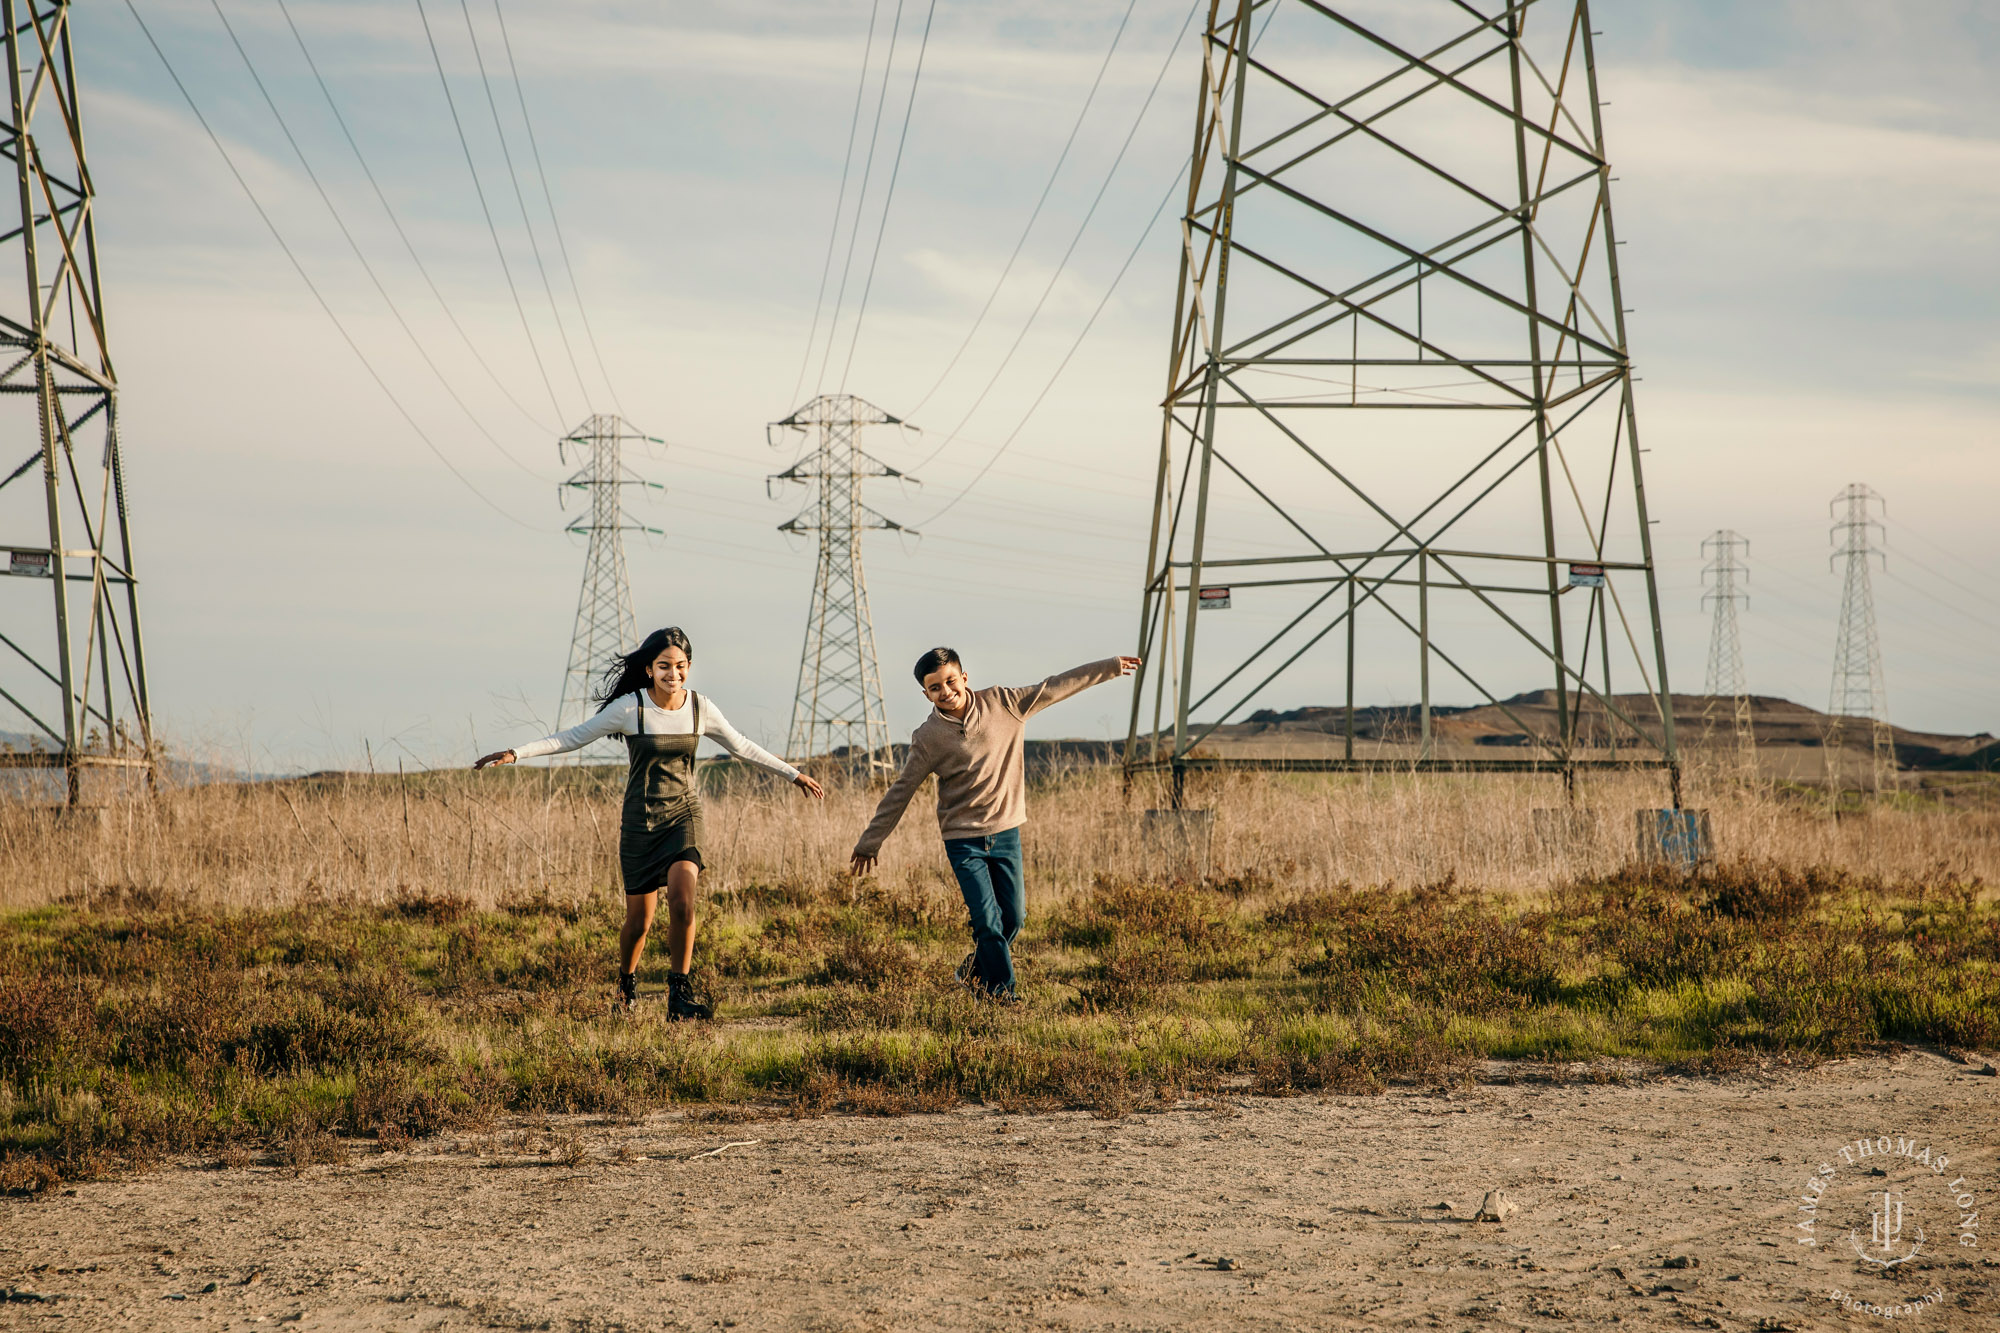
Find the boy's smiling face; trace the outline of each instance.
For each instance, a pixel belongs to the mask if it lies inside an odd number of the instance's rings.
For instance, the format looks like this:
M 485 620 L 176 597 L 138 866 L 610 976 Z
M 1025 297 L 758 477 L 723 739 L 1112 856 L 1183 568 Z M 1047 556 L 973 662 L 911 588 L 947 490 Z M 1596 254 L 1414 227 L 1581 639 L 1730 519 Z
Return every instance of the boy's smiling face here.
M 969 679 L 959 663 L 947 663 L 937 671 L 925 675 L 921 682 L 924 694 L 941 712 L 954 716 L 962 714 L 970 701 Z

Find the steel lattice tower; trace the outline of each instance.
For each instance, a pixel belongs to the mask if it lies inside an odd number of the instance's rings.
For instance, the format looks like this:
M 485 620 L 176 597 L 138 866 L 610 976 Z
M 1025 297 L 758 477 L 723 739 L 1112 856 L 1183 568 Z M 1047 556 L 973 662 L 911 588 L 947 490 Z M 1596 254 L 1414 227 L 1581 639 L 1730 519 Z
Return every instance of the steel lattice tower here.
M 624 487 L 661 488 L 629 471 L 621 456 L 627 440 L 649 440 L 616 415 L 594 415 L 559 442 L 559 454 L 566 463 L 573 447 L 582 465 L 562 486 L 562 491 L 581 490 L 588 494 L 588 511 L 567 527 L 568 532 L 588 535 L 588 545 L 569 658 L 557 715 L 558 730 L 578 723 L 593 710 L 591 695 L 596 678 L 614 654 L 631 650 L 639 640 L 632 603 L 623 542 L 624 531 L 660 532 L 633 521 L 623 508 Z
M 1829 725 L 1825 748 L 1829 779 L 1837 786 L 1842 780 L 1842 750 L 1849 730 L 1857 720 L 1867 719 L 1871 751 L 1870 787 L 1879 792 L 1886 776 L 1893 782 L 1896 764 L 1886 702 L 1886 686 L 1873 606 L 1870 560 L 1881 557 L 1886 569 L 1886 554 L 1873 541 L 1884 526 L 1872 516 L 1876 507 L 1886 510 L 1886 502 L 1867 485 L 1851 484 L 1830 502 L 1830 515 L 1836 519 L 1830 534 L 1836 548 L 1829 562 L 1845 560 L 1843 595 L 1830 692 Z
M 905 476 L 861 450 L 858 436 L 865 425 L 899 425 L 901 421 L 853 395 L 821 395 L 768 429 L 816 430 L 816 445 L 800 461 L 770 480 L 806 484 L 813 488 L 801 513 L 779 526 L 781 532 L 819 534 L 816 572 L 786 750 L 787 759 L 797 764 L 844 748 L 849 764 L 870 777 L 894 770 L 862 561 L 862 534 L 867 529 L 913 532 L 862 503 L 862 488 L 866 478 Z
M 1750 580 L 1746 559 L 1751 543 L 1733 530 L 1718 530 L 1702 542 L 1702 554 L 1708 559 L 1703 571 L 1706 587 L 1702 601 L 1713 613 L 1705 686 L 1704 730 L 1713 732 L 1715 707 L 1726 696 L 1731 702 L 1735 741 L 1740 761 L 1747 769 L 1755 764 L 1755 745 L 1751 709 L 1744 670 L 1738 621 L 1738 605 L 1748 606 L 1749 596 L 1737 586 Z
M 1679 769 L 1644 487 L 1588 3 L 1578 0 L 1510 0 L 1484 9 L 1455 0 L 1412 0 L 1353 13 L 1327 0 L 1210 0 L 1137 651 L 1145 660 L 1128 731 L 1125 771 L 1184 772 L 1205 767 L 1575 770 L 1589 766 L 1664 766 L 1679 805 Z M 1271 759 L 1215 754 L 1203 744 L 1297 664 L 1347 682 L 1347 738 L 1324 757 Z M 1508 714 L 1533 743 L 1523 751 L 1435 746 L 1430 723 L 1434 667 Z M 1392 662 L 1422 704 L 1416 745 L 1354 741 L 1354 672 L 1361 651 L 1368 666 Z M 1548 683 L 1553 726 L 1524 721 L 1502 698 L 1537 676 Z M 1237 611 L 1200 610 L 1203 585 L 1229 585 Z M 1629 693 L 1614 694 L 1609 646 L 1617 638 Z
M 152 769 L 153 741 L 119 427 L 116 377 L 109 352 L 94 226 L 94 188 L 85 158 L 68 0 L 0 0 L 8 62 L 10 111 L 0 141 L 17 183 L 0 250 L 13 254 L 19 281 L 0 307 L 0 343 L 9 349 L 0 375 L 13 445 L 27 456 L 0 459 L 0 533 L 6 557 L 5 666 L 0 668 L 0 696 L 33 731 L 29 749 L 0 753 L 0 767 L 64 769 L 68 803 L 82 799 L 85 769 Z

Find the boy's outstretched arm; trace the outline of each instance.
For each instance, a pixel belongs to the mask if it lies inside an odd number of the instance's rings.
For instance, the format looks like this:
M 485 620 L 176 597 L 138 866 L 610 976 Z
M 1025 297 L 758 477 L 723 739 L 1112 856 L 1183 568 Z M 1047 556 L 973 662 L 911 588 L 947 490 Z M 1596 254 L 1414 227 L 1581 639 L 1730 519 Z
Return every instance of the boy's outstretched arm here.
M 934 767 L 936 758 L 929 748 L 914 740 L 902 767 L 879 802 L 874 815 L 854 847 L 851 858 L 851 870 L 857 876 L 872 870 L 882 845 L 895 827 L 918 788 Z
M 1032 686 L 1006 688 L 1001 691 L 1002 700 L 1015 715 L 1024 719 L 1089 687 L 1132 674 L 1142 660 L 1131 656 L 1120 656 L 1090 663 L 1050 677 Z

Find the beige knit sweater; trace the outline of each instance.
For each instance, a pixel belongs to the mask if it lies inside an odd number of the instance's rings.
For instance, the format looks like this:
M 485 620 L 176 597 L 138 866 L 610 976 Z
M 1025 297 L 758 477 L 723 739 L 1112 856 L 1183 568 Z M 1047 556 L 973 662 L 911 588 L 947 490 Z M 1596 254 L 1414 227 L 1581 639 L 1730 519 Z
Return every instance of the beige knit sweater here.
M 875 857 L 926 776 L 935 773 L 939 779 L 937 810 L 940 835 L 946 839 L 981 837 L 1018 827 L 1026 821 L 1023 745 L 1024 723 L 1029 716 L 1084 689 L 1120 677 L 1120 660 L 1115 657 L 1081 666 L 1028 687 L 991 687 L 973 692 L 962 718 L 951 718 L 936 710 L 915 730 L 907 757 L 853 850 L 856 856 Z

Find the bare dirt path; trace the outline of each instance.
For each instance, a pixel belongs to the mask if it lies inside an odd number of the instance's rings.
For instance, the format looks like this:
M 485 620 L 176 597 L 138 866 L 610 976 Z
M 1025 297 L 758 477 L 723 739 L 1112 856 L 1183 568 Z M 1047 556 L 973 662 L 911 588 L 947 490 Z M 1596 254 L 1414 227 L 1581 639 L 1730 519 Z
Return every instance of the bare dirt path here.
M 693 1123 L 666 1114 L 637 1123 L 553 1122 L 308 1168 L 171 1169 L 40 1200 L 0 1200 L 0 1328 L 350 1330 L 373 1329 L 1563 1329 L 2000 1329 L 2000 1250 L 1971 1222 L 1976 1245 L 1960 1244 L 1963 1202 L 1992 1217 L 2000 1187 L 2000 1079 L 1916 1051 L 1796 1072 L 1602 1085 L 1487 1084 L 1455 1094 L 1278 1100 L 1233 1097 L 1105 1121 L 1084 1114 L 1014 1115 L 978 1108 L 924 1117 Z M 1469 1220 L 1487 1189 L 1501 1188 L 1520 1209 L 1498 1224 Z M 1870 1229 L 1885 1192 L 1904 1209 L 1886 1248 Z M 1800 1199 L 1810 1195 L 1818 1246 L 1799 1245 Z M 1876 1255 L 1917 1255 L 1888 1269 L 1861 1262 L 1854 1247 Z M 1893 1320 L 1828 1296 L 1900 1311 Z

